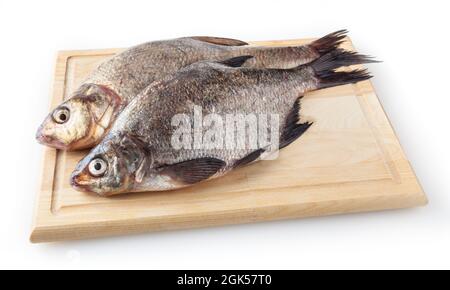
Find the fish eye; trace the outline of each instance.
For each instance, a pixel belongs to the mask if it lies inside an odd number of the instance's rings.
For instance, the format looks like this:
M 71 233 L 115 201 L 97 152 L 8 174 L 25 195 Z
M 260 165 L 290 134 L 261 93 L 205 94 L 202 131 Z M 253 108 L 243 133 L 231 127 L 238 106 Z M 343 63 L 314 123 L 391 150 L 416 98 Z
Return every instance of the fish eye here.
M 59 108 L 54 111 L 53 115 L 52 115 L 55 122 L 60 124 L 64 123 L 68 120 L 70 116 L 70 112 L 68 108 L 64 107 L 60 108 Z
M 101 158 L 95 158 L 89 163 L 88 167 L 89 173 L 93 176 L 97 177 L 101 176 L 106 172 L 107 168 L 107 163 Z

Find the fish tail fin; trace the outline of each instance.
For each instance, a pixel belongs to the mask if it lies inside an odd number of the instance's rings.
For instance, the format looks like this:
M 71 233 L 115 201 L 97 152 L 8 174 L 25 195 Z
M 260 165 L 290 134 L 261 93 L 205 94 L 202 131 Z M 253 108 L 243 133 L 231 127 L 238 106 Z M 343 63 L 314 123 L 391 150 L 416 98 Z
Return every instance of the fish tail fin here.
M 342 29 L 344 30 L 339 30 L 335 32 L 328 34 L 323 37 L 316 40 L 309 44 L 309 48 L 310 47 L 320 55 L 322 55 L 332 51 L 339 47 L 339 46 L 344 40 L 347 36 L 348 30 Z
M 329 72 L 319 75 L 320 84 L 319 85 L 319 89 L 332 87 L 349 84 L 352 84 L 372 78 L 372 77 L 366 69 L 358 69 L 345 72 Z
M 336 49 L 324 55 L 307 65 L 299 66 L 302 67 L 308 66 L 312 68 L 319 81 L 319 88 L 325 88 L 354 83 L 369 79 L 372 77 L 366 69 L 359 69 L 348 71 L 334 71 L 342 67 L 367 63 L 372 63 L 379 62 L 372 58 L 372 57 L 341 49 Z

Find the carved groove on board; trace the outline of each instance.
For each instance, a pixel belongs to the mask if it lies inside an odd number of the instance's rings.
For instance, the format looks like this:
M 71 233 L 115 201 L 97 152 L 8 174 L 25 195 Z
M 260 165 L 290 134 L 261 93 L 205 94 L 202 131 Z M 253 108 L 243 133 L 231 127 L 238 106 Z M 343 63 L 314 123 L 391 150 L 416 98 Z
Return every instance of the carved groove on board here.
M 380 150 L 380 154 L 384 159 L 386 167 L 392 175 L 392 180 L 397 183 L 401 183 L 401 178 L 399 173 L 393 161 L 392 157 L 382 141 L 381 134 L 377 128 L 374 124 L 373 116 L 369 105 L 367 101 L 367 93 L 365 94 L 362 93 L 358 84 L 353 84 L 354 88 L 356 92 L 356 97 L 363 111 L 367 121 L 370 129 L 375 139 Z M 372 84 L 369 85 L 372 87 Z

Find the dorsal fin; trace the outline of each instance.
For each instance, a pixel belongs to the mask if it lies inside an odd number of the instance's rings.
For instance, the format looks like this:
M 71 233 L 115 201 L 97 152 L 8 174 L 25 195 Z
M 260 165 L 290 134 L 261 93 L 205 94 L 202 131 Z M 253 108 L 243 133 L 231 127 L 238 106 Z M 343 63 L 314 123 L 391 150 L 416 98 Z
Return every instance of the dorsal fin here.
M 182 182 L 186 184 L 194 184 L 201 181 L 206 180 L 211 177 L 215 174 L 227 164 L 220 159 L 205 157 L 207 158 L 200 158 L 186 161 L 170 165 L 165 165 L 160 167 L 161 173 L 167 175 L 176 180 Z
M 300 103 L 301 95 L 295 102 L 290 112 L 286 117 L 285 126 L 281 132 L 279 149 L 281 149 L 287 146 L 293 142 L 301 136 L 312 124 L 311 122 L 299 123 L 299 117 Z
M 240 46 L 249 45 L 246 42 L 234 39 L 226 38 L 215 37 L 201 36 L 193 36 L 195 37 L 191 37 L 191 38 L 196 40 L 205 42 L 218 45 L 229 46 Z
M 249 55 L 243 55 L 245 56 L 240 56 L 231 58 L 220 62 L 219 63 L 232 67 L 240 67 L 249 59 L 253 58 L 253 56 Z

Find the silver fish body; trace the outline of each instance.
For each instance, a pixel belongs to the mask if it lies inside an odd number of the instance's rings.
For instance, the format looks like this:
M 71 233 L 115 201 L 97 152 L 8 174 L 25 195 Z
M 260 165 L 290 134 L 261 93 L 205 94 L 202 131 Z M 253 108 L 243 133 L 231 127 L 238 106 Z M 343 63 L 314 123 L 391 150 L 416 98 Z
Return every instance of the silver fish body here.
M 214 62 L 199 62 L 180 70 L 170 78 L 152 85 L 147 88 L 124 109 L 108 134 L 78 165 L 71 178 L 72 185 L 77 189 L 105 196 L 134 191 L 155 191 L 176 189 L 221 176 L 236 168 L 258 160 L 272 144 L 257 144 L 256 149 L 248 136 L 253 133 L 249 131 L 242 135 L 235 126 L 231 130 L 239 147 L 228 148 L 224 145 L 212 148 L 207 148 L 188 142 L 189 146 L 181 148 L 174 148 L 175 117 L 184 117 L 188 125 L 185 131 L 188 137 L 197 134 L 204 136 L 210 128 L 195 128 L 195 108 L 200 108 L 202 116 L 216 115 L 224 119 L 228 116 L 234 116 L 238 122 L 244 122 L 248 115 L 261 116 L 276 116 L 278 120 L 277 127 L 268 127 L 269 134 L 273 131 L 277 132 L 276 149 L 286 147 L 302 135 L 312 124 L 299 122 L 300 97 L 306 92 L 317 89 L 358 82 L 370 78 L 366 71 L 335 72 L 338 67 L 372 61 L 367 57 L 338 49 L 323 56 L 308 65 L 302 65 L 292 69 L 264 69 L 236 67 L 236 61 Z M 92 174 L 92 166 L 98 167 L 101 174 Z M 247 57 L 240 57 L 241 65 L 248 61 Z
M 60 149 L 74 150 L 92 147 L 100 141 L 106 134 L 123 108 L 130 102 L 145 88 L 155 81 L 160 81 L 182 68 L 198 61 L 207 60 L 219 61 L 242 55 L 253 55 L 252 59 L 246 62 L 243 66 L 257 68 L 291 68 L 309 62 L 334 49 L 343 41 L 346 31 L 337 31 L 307 45 L 286 47 L 257 47 L 238 40 L 210 37 L 190 37 L 144 43 L 126 50 L 107 60 L 92 72 L 89 76 L 71 96 L 50 113 L 39 128 L 36 137 L 40 143 Z
M 261 47 L 249 46 L 242 42 L 235 42 L 239 45 L 223 45 L 207 42 L 203 38 L 187 37 L 169 40 L 149 42 L 131 48 L 113 57 L 102 64 L 85 80 L 84 84 L 104 85 L 111 89 L 127 103 L 140 93 L 143 89 L 156 80 L 160 80 L 186 66 L 193 63 L 204 60 L 220 61 L 243 55 L 252 55 L 253 59 L 245 64 L 246 67 L 263 68 L 291 68 L 312 61 L 320 55 L 312 46 L 278 47 Z

